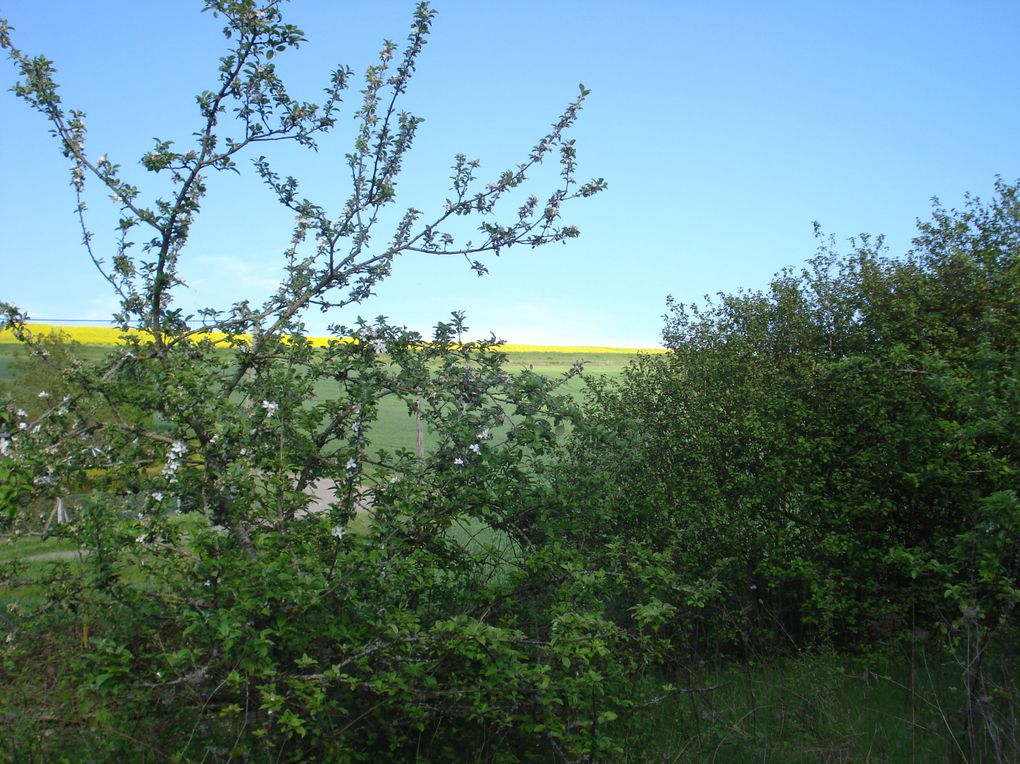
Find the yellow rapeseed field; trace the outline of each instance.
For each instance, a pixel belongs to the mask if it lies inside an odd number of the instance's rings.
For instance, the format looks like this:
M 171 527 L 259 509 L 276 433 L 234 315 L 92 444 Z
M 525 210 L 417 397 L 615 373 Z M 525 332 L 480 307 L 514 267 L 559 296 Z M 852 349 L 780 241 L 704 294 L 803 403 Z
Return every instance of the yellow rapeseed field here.
M 43 334 L 57 333 L 62 334 L 82 344 L 107 346 L 119 344 L 120 331 L 112 327 L 64 326 L 36 323 L 28 325 L 34 333 Z M 10 344 L 18 342 L 10 329 L 0 331 L 0 344 Z
M 121 331 L 113 327 L 91 326 L 65 326 L 32 322 L 29 327 L 38 334 L 60 333 L 84 345 L 110 346 L 120 344 Z M 595 346 L 573 346 L 514 344 L 502 345 L 501 350 L 507 353 L 536 353 L 607 354 L 663 353 L 663 349 L 626 348 Z M 8 344 L 17 342 L 10 329 L 0 331 L 0 344 Z M 310 342 L 316 347 L 325 347 L 331 338 L 317 337 L 309 337 Z M 218 332 L 209 332 L 205 336 L 215 341 L 222 340 L 226 335 Z M 133 331 L 132 334 L 145 334 Z
M 552 353 L 587 354 L 614 354 L 631 355 L 639 353 L 646 353 L 657 354 L 667 352 L 661 348 L 630 348 L 599 346 L 580 346 L 540 345 L 507 343 L 501 346 L 502 351 L 508 353 L 539 353 L 543 352 Z

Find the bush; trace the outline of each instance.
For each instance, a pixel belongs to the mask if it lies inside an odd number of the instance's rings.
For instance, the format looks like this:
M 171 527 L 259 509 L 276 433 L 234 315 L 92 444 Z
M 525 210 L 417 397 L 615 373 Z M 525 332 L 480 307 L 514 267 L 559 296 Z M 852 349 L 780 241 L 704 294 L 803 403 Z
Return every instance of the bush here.
M 574 534 L 590 548 L 632 557 L 635 549 L 661 556 L 681 581 L 703 581 L 712 598 L 702 617 L 685 610 L 681 591 L 673 594 L 678 645 L 696 645 L 698 650 L 760 651 L 822 643 L 861 648 L 923 630 L 938 631 L 954 621 L 953 608 L 979 612 L 987 628 L 1015 627 L 1017 566 L 1012 515 L 1018 485 L 1017 370 L 1020 366 L 1020 212 L 1017 186 L 999 182 L 992 203 L 970 200 L 963 213 L 936 206 L 932 221 L 921 225 L 914 251 L 898 261 L 884 257 L 881 239 L 860 238 L 849 256 L 838 255 L 830 242 L 800 275 L 785 270 L 765 291 L 723 296 L 705 308 L 670 303 L 664 335 L 671 354 L 639 358 L 617 384 L 601 382 L 589 386 L 587 424 L 575 437 L 570 470 L 594 477 L 588 495 L 597 523 Z

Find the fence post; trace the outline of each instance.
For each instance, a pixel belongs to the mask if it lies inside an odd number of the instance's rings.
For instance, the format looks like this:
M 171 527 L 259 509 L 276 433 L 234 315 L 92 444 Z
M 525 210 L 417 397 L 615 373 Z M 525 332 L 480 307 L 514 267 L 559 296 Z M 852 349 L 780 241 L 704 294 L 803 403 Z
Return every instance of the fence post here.
M 420 465 L 424 460 L 424 405 L 423 396 L 418 396 L 416 404 L 416 457 Z

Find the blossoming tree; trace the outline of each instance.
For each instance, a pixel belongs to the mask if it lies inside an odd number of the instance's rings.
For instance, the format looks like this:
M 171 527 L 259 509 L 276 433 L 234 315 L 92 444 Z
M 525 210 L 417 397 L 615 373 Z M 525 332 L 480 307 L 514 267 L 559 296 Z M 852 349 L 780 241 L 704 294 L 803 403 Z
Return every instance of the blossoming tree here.
M 299 183 L 257 153 L 262 145 L 283 141 L 314 150 L 342 117 L 341 96 L 354 82 L 350 69 L 336 68 L 322 104 L 292 99 L 274 64 L 304 40 L 274 1 L 206 0 L 204 10 L 224 20 L 228 45 L 211 88 L 198 96 L 198 126 L 190 148 L 159 138 L 140 162 L 167 191 L 160 195 L 127 181 L 115 160 L 87 151 L 85 113 L 62 104 L 51 61 L 20 51 L 6 22 L 0 22 L 0 43 L 21 74 L 14 92 L 45 117 L 69 164 L 86 253 L 118 298 L 123 344 L 99 362 L 54 357 L 14 305 L 3 305 L 3 323 L 62 380 L 61 390 L 33 415 L 7 408 L 3 418 L 4 468 L 11 476 L 48 475 L 48 484 L 8 481 L 1 497 L 18 523 L 26 494 L 85 490 L 86 499 L 65 531 L 88 551 L 81 577 L 56 577 L 39 609 L 21 607 L 9 625 L 7 697 L 24 740 L 35 740 L 37 720 L 60 712 L 69 722 L 43 746 L 49 755 L 83 734 L 99 752 L 115 757 L 127 740 L 182 759 L 259 749 L 278 755 L 351 758 L 426 750 L 439 757 L 474 743 L 503 756 L 592 755 L 608 743 L 601 730 L 615 717 L 611 677 L 624 669 L 609 647 L 623 636 L 587 598 L 592 579 L 544 530 L 543 518 L 557 506 L 541 479 L 557 422 L 573 410 L 548 381 L 534 373 L 507 375 L 496 342 L 467 342 L 461 314 L 439 325 L 430 339 L 384 321 L 351 321 L 348 311 L 367 300 L 403 254 L 457 255 L 482 274 L 485 257 L 517 246 L 536 247 L 577 237 L 578 229 L 561 221 L 563 205 L 603 190 L 603 180 L 577 181 L 574 142 L 567 136 L 589 92 L 584 89 L 523 161 L 481 184 L 479 162 L 456 156 L 450 195 L 434 212 L 406 208 L 386 234 L 379 230 L 396 204 L 400 170 L 422 120 L 400 108 L 434 19 L 431 8 L 418 5 L 403 50 L 388 41 L 364 76 L 354 145 L 346 155 L 351 187 L 337 209 L 299 194 Z M 285 276 L 265 302 L 215 305 L 189 316 L 174 305 L 193 224 L 202 211 L 209 175 L 238 169 L 245 154 L 254 154 L 254 172 L 296 220 L 283 245 Z M 426 457 L 373 450 L 369 438 L 379 402 L 393 396 L 421 413 L 436 437 Z M 93 183 L 106 190 L 119 212 L 114 251 L 99 251 L 90 232 L 84 194 Z M 312 308 L 338 316 L 326 348 L 312 347 L 301 319 Z M 540 164 L 559 161 L 558 184 L 541 199 L 522 193 Z M 44 695 L 32 669 L 58 654 L 61 691 Z M 310 513 L 310 487 L 329 484 L 328 506 Z M 461 237 L 462 222 L 474 220 L 476 234 Z M 176 514 L 180 507 L 197 512 L 185 523 Z

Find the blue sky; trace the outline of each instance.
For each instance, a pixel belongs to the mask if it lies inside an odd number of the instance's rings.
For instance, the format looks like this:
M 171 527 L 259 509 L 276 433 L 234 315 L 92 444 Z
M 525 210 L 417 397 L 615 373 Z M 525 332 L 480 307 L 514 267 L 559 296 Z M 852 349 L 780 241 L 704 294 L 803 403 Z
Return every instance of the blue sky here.
M 813 220 L 841 241 L 862 232 L 885 234 L 891 255 L 908 250 L 917 218 L 928 217 L 932 195 L 955 207 L 967 192 L 988 197 L 997 173 L 1010 182 L 1020 177 L 1020 6 L 1015 0 L 964 2 L 634 2 L 498 0 L 439 0 L 437 21 L 404 106 L 426 119 L 398 190 L 398 204 L 435 210 L 446 198 L 450 161 L 458 151 L 479 159 L 492 177 L 523 158 L 584 83 L 593 91 L 575 132 L 582 176 L 604 176 L 610 190 L 566 209 L 565 219 L 580 226 L 582 237 L 564 246 L 508 250 L 478 279 L 462 261 L 409 257 L 399 262 L 374 299 L 343 315 L 308 315 L 309 330 L 381 314 L 423 331 L 455 310 L 465 310 L 473 332 L 523 343 L 658 346 L 667 293 L 687 303 L 711 293 L 761 288 L 783 266 L 798 266 L 814 254 Z M 184 144 L 198 124 L 193 95 L 214 86 L 217 58 L 225 52 L 221 24 L 190 2 L 3 0 L 0 11 L 15 28 L 14 43 L 29 54 L 44 53 L 56 63 L 64 104 L 87 112 L 91 153 L 108 155 L 144 190 L 151 179 L 136 163 L 157 136 Z M 116 303 L 81 247 L 65 163 L 42 118 L 8 92 L 16 71 L 7 61 L 0 68 L 0 300 L 13 301 L 36 318 L 109 318 Z M 289 238 L 291 219 L 246 167 L 242 177 L 216 177 L 181 269 L 190 286 L 178 303 L 189 310 L 269 293 Z M 414 4 L 392 0 L 363 3 L 294 0 L 284 10 L 309 41 L 278 61 L 294 95 L 316 99 L 332 65 L 343 63 L 362 73 L 386 37 L 403 42 Z M 345 196 L 346 130 L 310 157 L 282 154 L 280 172 L 298 175 L 308 196 L 337 206 Z M 97 246 L 112 249 L 113 204 L 92 203 Z M 534 191 L 543 197 L 552 187 L 540 177 Z

